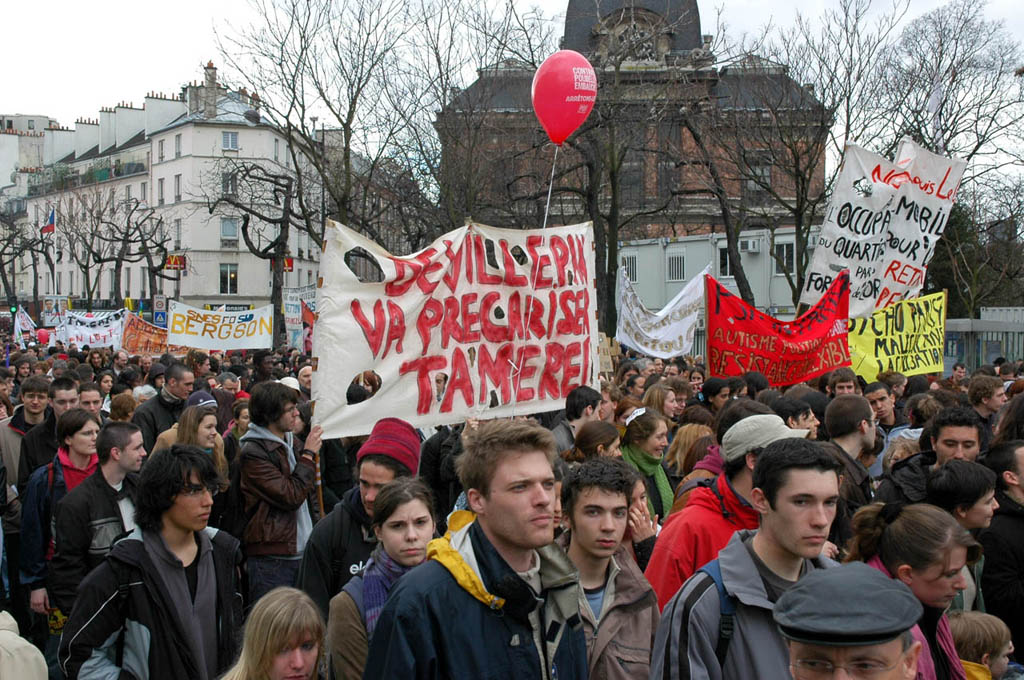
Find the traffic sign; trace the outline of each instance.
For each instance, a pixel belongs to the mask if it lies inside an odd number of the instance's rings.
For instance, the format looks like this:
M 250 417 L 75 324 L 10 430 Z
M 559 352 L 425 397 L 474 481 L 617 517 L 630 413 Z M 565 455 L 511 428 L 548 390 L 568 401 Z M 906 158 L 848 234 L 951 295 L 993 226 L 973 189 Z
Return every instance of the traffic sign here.
M 167 324 L 167 311 L 154 311 L 153 316 L 153 323 L 157 326 L 162 328 L 166 328 Z
M 153 296 L 153 307 L 154 311 L 159 312 L 166 312 L 167 308 L 167 299 L 165 295 L 160 294 Z

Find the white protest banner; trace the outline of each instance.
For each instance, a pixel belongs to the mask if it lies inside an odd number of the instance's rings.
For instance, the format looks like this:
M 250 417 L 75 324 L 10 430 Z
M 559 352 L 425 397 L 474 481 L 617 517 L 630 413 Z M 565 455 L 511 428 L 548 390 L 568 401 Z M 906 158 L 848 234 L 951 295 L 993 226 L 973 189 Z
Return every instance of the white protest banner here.
M 269 305 L 255 309 L 232 312 L 202 310 L 174 300 L 169 300 L 167 344 L 207 350 L 233 350 L 271 348 L 273 344 L 273 307 Z
M 79 312 L 68 310 L 62 314 L 63 322 L 56 328 L 56 337 L 67 345 L 74 342 L 80 347 L 87 345 L 91 347 L 110 347 L 114 349 L 120 349 L 126 310 L 122 309 L 112 312 Z
M 850 317 L 865 317 L 899 300 L 917 296 L 923 286 L 927 265 L 944 230 L 966 163 L 931 153 L 904 137 L 893 162 L 853 145 L 847 145 L 836 186 L 827 208 L 824 220 L 806 276 L 800 303 L 810 305 L 817 301 L 841 270 L 850 269 Z
M 616 340 L 648 356 L 669 359 L 689 352 L 693 345 L 694 335 L 700 315 L 704 307 L 704 275 L 712 272 L 710 264 L 679 291 L 675 297 L 660 311 L 652 312 L 645 307 L 626 275 L 624 267 L 619 267 L 617 289 L 619 307 Z
M 316 285 L 310 285 L 284 289 L 284 308 L 285 326 L 289 347 L 303 350 L 303 329 L 302 306 L 304 302 L 314 313 L 316 309 Z
M 317 403 L 313 420 L 323 426 L 326 439 L 367 433 L 384 414 L 401 418 L 418 427 L 458 422 L 466 417 L 508 417 L 564 408 L 564 399 L 574 387 L 595 383 L 598 353 L 593 233 L 590 223 L 537 230 L 499 229 L 473 223 L 448 233 L 423 250 L 408 256 L 395 256 L 368 239 L 337 223 L 328 222 L 313 344 L 314 368 L 312 394 Z M 383 270 L 383 282 L 361 282 L 345 262 L 346 254 L 358 247 Z M 358 404 L 346 404 L 346 389 L 356 376 L 371 370 L 379 375 L 382 387 L 370 398 Z M 446 387 L 438 395 L 434 379 L 442 374 L 448 378 Z
M 23 347 L 25 344 L 22 337 L 23 333 L 30 333 L 29 342 L 33 341 L 35 337 L 34 333 L 36 329 L 36 325 L 26 311 L 23 306 L 19 305 L 13 323 L 13 334 L 14 341 Z

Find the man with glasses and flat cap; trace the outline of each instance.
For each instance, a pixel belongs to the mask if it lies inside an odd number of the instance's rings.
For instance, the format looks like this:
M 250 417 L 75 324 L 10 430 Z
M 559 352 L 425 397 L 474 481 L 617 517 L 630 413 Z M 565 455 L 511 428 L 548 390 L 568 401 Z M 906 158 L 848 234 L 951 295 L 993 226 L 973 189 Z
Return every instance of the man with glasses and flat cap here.
M 773 616 L 789 649 L 790 669 L 795 680 L 851 679 L 856 680 L 914 680 L 922 644 L 914 639 L 911 632 L 923 613 L 922 605 L 907 586 L 859 561 L 831 569 L 815 570 L 803 577 L 780 597 L 774 607 Z

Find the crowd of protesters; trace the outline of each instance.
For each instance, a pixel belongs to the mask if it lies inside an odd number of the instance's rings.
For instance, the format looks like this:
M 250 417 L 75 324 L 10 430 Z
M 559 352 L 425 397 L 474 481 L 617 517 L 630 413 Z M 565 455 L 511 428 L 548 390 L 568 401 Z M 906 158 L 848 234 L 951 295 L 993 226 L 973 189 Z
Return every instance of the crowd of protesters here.
M 1023 678 L 1012 643 L 1024 637 L 1024 383 L 1021 363 L 999 361 L 969 373 L 959 363 L 948 377 L 883 373 L 868 382 L 844 367 L 803 384 L 775 388 L 758 372 L 730 378 L 709 375 L 700 356 L 664 360 L 625 355 L 597 386 L 571 389 L 561 411 L 419 429 L 386 414 L 357 437 L 328 440 L 312 421 L 313 363 L 294 350 L 133 357 L 122 351 L 58 346 L 14 351 L 0 374 L 0 530 L 0 676 L 15 678 L 381 679 L 386 678 L 646 679 L 849 678 L 944 680 Z M 380 376 L 367 369 L 345 388 L 348 404 L 371 399 L 381 387 Z M 447 375 L 433 381 L 439 401 L 447 388 Z

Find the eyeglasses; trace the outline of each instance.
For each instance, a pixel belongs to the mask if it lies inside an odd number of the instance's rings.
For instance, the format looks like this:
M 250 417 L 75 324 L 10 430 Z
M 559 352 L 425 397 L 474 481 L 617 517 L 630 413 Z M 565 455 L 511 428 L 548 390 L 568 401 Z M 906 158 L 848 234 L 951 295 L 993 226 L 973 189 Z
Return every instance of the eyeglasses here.
M 215 484 L 208 485 L 196 484 L 185 484 L 180 493 L 185 496 L 190 497 L 195 497 L 200 495 L 204 492 L 209 492 L 211 497 L 215 497 L 219 491 L 219 486 Z
M 871 680 L 879 677 L 884 673 L 892 670 L 901 663 L 903 656 L 901 653 L 900 659 L 890 666 L 882 666 L 879 662 L 867 661 L 859 661 L 844 665 L 837 665 L 825 660 L 811 659 L 798 659 L 791 664 L 791 669 L 796 680 L 821 680 L 833 678 L 837 669 L 843 669 L 852 678 L 859 680 Z

